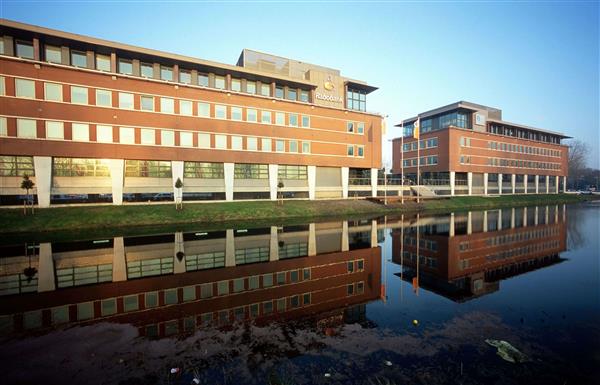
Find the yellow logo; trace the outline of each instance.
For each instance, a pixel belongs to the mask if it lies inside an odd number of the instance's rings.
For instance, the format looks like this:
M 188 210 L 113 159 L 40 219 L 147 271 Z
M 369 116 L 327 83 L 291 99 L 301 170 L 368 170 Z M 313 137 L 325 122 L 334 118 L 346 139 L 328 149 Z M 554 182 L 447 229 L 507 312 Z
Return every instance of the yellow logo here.
M 329 91 L 332 91 L 335 87 L 335 85 L 331 81 L 331 77 L 329 76 L 327 80 L 324 83 L 324 88 Z

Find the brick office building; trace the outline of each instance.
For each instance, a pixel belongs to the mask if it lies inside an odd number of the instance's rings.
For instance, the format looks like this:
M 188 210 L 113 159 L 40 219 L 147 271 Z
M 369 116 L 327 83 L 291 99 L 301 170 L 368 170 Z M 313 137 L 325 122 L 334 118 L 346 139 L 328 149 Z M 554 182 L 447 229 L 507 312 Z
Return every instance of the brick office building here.
M 364 195 L 376 194 L 378 169 L 381 165 L 381 136 L 382 116 L 366 112 L 366 95 L 377 89 L 363 82 L 344 77 L 336 70 L 249 50 L 243 51 L 236 65 L 229 65 L 72 34 L 2 19 L 0 23 L 0 203 L 9 204 L 20 203 L 20 182 L 24 173 L 34 177 L 36 198 L 40 206 L 69 201 L 106 201 L 120 204 L 125 200 L 172 199 L 176 178 L 184 181 L 183 200 L 276 199 L 279 180 L 285 184 L 281 191 L 286 197 L 317 199 L 348 196 L 348 189 Z M 351 179 L 368 180 L 358 186 Z
M 422 184 L 428 184 L 437 194 L 485 194 L 544 193 L 556 193 L 565 188 L 567 172 L 568 147 L 561 144 L 561 140 L 569 137 L 563 134 L 503 121 L 501 110 L 468 102 L 462 101 L 425 112 L 404 121 L 396 126 L 405 128 L 404 139 L 396 138 L 393 142 L 393 173 L 400 174 L 403 160 L 405 176 L 416 180 L 417 166 L 417 140 L 413 138 L 414 123 L 420 117 L 420 169 Z

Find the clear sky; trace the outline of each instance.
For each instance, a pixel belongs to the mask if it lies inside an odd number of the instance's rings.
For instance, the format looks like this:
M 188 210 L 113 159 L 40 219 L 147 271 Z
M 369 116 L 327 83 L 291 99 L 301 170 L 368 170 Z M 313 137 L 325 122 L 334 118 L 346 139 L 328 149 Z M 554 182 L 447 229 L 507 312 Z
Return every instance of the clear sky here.
M 420 112 L 460 100 L 466 100 L 502 109 L 504 120 L 565 133 L 587 142 L 592 149 L 588 164 L 600 168 L 599 99 L 599 6 L 598 1 L 580 2 L 503 2 L 463 1 L 459 2 L 341 1 L 320 2 L 316 1 L 211 1 L 48 1 L 0 0 L 0 17 L 150 48 L 234 64 L 243 48 L 249 48 L 339 69 L 344 76 L 362 80 L 381 88 L 367 98 L 367 109 L 388 115 L 388 131 L 385 140 L 400 135 L 393 125 Z M 391 159 L 389 142 L 384 151 L 384 161 Z

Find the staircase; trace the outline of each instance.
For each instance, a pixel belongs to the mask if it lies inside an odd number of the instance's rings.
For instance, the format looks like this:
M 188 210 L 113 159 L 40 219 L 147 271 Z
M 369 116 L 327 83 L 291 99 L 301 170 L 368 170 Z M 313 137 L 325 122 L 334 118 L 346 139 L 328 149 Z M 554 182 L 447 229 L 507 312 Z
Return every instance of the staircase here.
M 422 185 L 420 186 L 410 186 L 411 191 L 414 195 L 418 195 L 422 197 L 436 197 L 435 191 L 431 190 L 428 186 L 424 186 Z

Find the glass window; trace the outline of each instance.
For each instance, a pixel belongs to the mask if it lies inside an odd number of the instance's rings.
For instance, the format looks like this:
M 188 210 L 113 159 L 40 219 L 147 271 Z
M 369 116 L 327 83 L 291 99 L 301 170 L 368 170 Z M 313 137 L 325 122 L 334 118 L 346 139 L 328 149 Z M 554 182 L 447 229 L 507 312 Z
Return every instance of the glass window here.
M 302 125 L 302 127 L 310 127 L 310 117 L 305 115 L 302 115 L 301 119 Z
M 354 132 L 354 123 L 352 122 L 347 122 L 347 132 L 352 133 Z
M 273 286 L 273 275 L 269 273 L 270 274 L 265 274 L 262 276 L 263 280 L 263 287 L 269 287 Z
M 286 272 L 279 272 L 277 273 L 276 274 L 276 280 L 277 284 L 285 284 L 286 282 Z
M 242 108 L 238 107 L 231 107 L 231 119 L 241 121 L 242 119 Z
M 111 64 L 110 57 L 108 56 L 100 55 L 96 55 L 96 69 L 102 71 L 110 72 L 111 70 Z
M 208 87 L 209 83 L 209 78 L 207 74 L 199 73 L 198 76 L 198 85 Z
M 7 121 L 6 117 L 0 117 L 0 136 L 7 136 Z
M 141 144 L 150 145 L 154 145 L 155 143 L 155 131 L 152 129 L 147 129 L 143 128 L 142 130 L 141 128 Z
M 271 89 L 270 84 L 261 84 L 261 95 L 266 96 L 271 96 Z
M 303 304 L 305 304 L 306 305 L 311 303 L 311 294 L 309 293 L 305 293 L 303 296 Z
M 253 81 L 247 81 L 246 84 L 246 92 L 252 94 L 256 94 L 256 83 Z
M 285 150 L 285 144 L 284 140 L 276 140 L 276 152 L 284 152 Z
M 84 302 L 86 303 L 81 303 L 77 304 L 77 319 L 80 320 L 84 320 L 93 318 L 94 315 L 93 302 Z
M 264 164 L 238 164 L 236 163 L 234 167 L 234 179 L 268 179 L 268 165 Z
M 242 150 L 243 144 L 243 142 L 242 137 L 238 136 L 232 136 L 231 139 L 231 146 L 233 150 Z
M 284 312 L 286 309 L 286 300 L 285 298 L 281 298 L 277 300 L 277 311 L 280 312 Z
M 311 279 L 311 269 L 309 268 L 304 268 L 303 271 L 303 280 L 307 280 Z
M 129 60 L 123 59 L 119 59 L 118 64 L 118 72 L 122 74 L 131 75 L 133 74 L 133 66 L 131 61 Z
M 45 48 L 45 60 L 48 62 L 60 64 L 62 63 L 62 52 L 60 47 L 58 47 L 46 45 Z
M 166 113 L 174 113 L 174 99 L 161 97 L 160 100 L 160 104 L 161 112 Z
M 300 93 L 300 100 L 303 102 L 309 102 L 309 92 L 305 90 L 301 90 Z
M 161 130 L 161 145 L 164 146 L 174 146 L 175 144 L 175 132 L 170 130 Z
M 123 144 L 134 144 L 135 142 L 135 133 L 134 128 L 128 127 L 120 127 L 119 130 L 119 142 Z
M 161 66 L 160 71 L 161 79 L 167 81 L 173 81 L 173 69 L 170 67 Z
M 215 88 L 220 89 L 225 89 L 225 77 L 223 76 L 215 76 Z
M 19 79 L 15 79 L 16 96 L 26 98 L 35 98 L 35 83 L 33 80 Z
M 64 139 L 64 126 L 63 122 L 50 121 L 46 121 L 46 138 L 51 139 Z
M 255 137 L 247 137 L 246 142 L 247 140 L 247 150 L 256 151 L 257 149 L 257 138 Z
M 198 116 L 203 117 L 210 117 L 210 104 L 208 103 L 199 102 L 198 105 Z
M 363 122 L 359 122 L 358 124 L 357 122 L 357 133 L 359 134 L 363 134 L 364 132 L 364 124 Z
M 73 123 L 72 126 L 72 140 L 75 141 L 81 141 L 88 142 L 89 140 L 89 126 L 88 124 L 80 123 Z
M 191 84 L 191 72 L 183 70 L 180 70 L 179 75 L 179 82 L 182 83 L 187 84 Z
M 187 287 L 183 287 L 183 302 L 195 300 L 196 299 L 196 295 L 195 286 L 185 286 Z
M 246 120 L 249 122 L 257 122 L 257 110 L 255 109 L 247 109 L 246 112 Z
M 45 100 L 50 101 L 61 101 L 63 100 L 62 93 L 62 86 L 61 84 L 49 83 L 44 83 L 44 88 Z
M 97 142 L 106 143 L 112 143 L 113 141 L 113 131 L 112 126 L 98 125 L 96 127 L 96 138 Z
M 261 111 L 261 123 L 265 123 L 270 124 L 271 122 L 271 112 L 269 111 Z
M 193 147 L 193 133 L 191 132 L 180 132 L 180 145 L 183 147 Z
M 366 111 L 366 93 L 365 91 L 348 88 L 347 97 L 347 108 L 350 109 L 362 111 Z
M 290 298 L 290 304 L 292 308 L 295 308 L 300 306 L 299 297 L 298 295 L 295 295 Z
M 126 109 L 134 109 L 134 95 L 130 93 L 119 92 L 118 97 L 119 95 L 119 108 Z
M 214 179 L 222 179 L 224 176 L 224 167 L 223 163 L 186 162 L 184 164 L 184 177 L 187 178 Z M 221 266 L 224 266 L 224 252 L 216 253 L 212 253 L 200 255 L 197 263 L 203 268 L 215 267 L 218 266 L 219 262 L 215 262 L 216 259 L 221 258 Z M 201 262 L 201 258 L 206 261 Z
M 178 298 L 177 289 L 169 289 L 164 291 L 164 298 L 165 304 L 176 304 L 179 302 Z
M 288 92 L 287 97 L 288 100 L 297 100 L 297 91 L 296 89 L 288 88 Z
M 88 88 L 84 87 L 71 86 L 71 103 L 78 104 L 88 104 Z
M 166 178 L 172 178 L 171 161 L 156 161 L 134 160 L 125 160 L 125 177 L 143 177 Z M 172 267 L 168 270 L 168 267 L 164 267 L 165 271 L 170 271 L 172 270 Z M 170 260 L 172 265 L 172 257 Z M 149 273 L 143 273 L 146 275 Z
M 284 96 L 284 88 L 281 86 L 276 86 L 275 91 L 275 97 L 277 98 L 281 98 L 281 100 Z
M 289 124 L 290 126 L 297 127 L 298 125 L 298 115 L 296 114 L 289 114 Z
M 152 64 L 148 63 L 141 63 L 140 68 L 140 73 L 142 77 L 150 78 L 154 78 L 154 69 Z
M 233 281 L 234 285 L 233 290 L 235 292 L 240 292 L 245 290 L 245 279 L 243 278 L 238 278 Z
M 347 155 L 350 156 L 354 156 L 354 146 L 350 145 L 348 145 L 347 148 Z
M 16 56 L 18 57 L 32 59 L 34 58 L 34 53 L 33 44 L 29 42 L 20 41 L 16 41 Z
M 192 101 L 186 100 L 181 100 L 179 101 L 180 105 L 180 114 L 183 115 L 192 116 L 193 114 L 193 106 Z
M 0 95 L 5 95 L 5 78 L 1 76 L 0 77 Z M 1 42 L 1 38 L 0 40 Z
M 358 146 L 357 149 L 357 154 L 359 157 L 363 157 L 364 155 L 364 146 Z
M 262 138 L 261 141 L 261 150 L 265 152 L 269 152 L 272 151 L 272 140 L 269 138 Z
M 210 138 L 210 134 L 204 133 L 199 133 L 198 136 L 198 146 L 201 148 L 209 148 L 211 147 Z
M 215 105 L 215 117 L 219 119 L 227 119 L 227 106 L 223 105 Z
M 215 148 L 220 149 L 226 149 L 227 147 L 227 139 L 226 135 L 215 135 Z
M 69 321 L 69 307 L 67 306 L 62 306 L 58 307 L 52 308 L 51 316 L 52 320 L 52 323 L 55 324 L 65 323 Z
M 154 97 L 150 96 L 146 96 L 142 95 L 140 98 L 140 104 L 141 110 L 146 111 L 154 111 Z
M 289 143 L 289 152 L 296 153 L 298 152 L 298 141 L 294 140 L 290 140 Z
M 103 316 L 107 316 L 115 314 L 117 311 L 116 302 L 116 298 L 111 298 L 109 299 L 105 299 L 101 301 L 101 315 Z
M 308 154 L 309 152 L 310 154 L 310 142 L 303 141 L 302 144 L 302 153 Z
M 73 51 L 71 51 L 71 66 L 86 68 L 87 66 L 87 56 L 85 52 Z
M 201 297 L 202 299 L 209 298 L 213 296 L 213 284 L 211 283 L 207 283 L 209 284 L 202 284 L 201 287 Z
M 303 180 L 307 180 L 307 166 L 293 165 L 280 165 L 278 171 L 278 178 L 281 179 Z
M 99 89 L 96 89 L 96 106 L 112 107 L 112 91 Z
M 285 114 L 282 112 L 276 112 L 275 115 L 275 124 L 280 125 L 285 125 Z
M 218 283 L 218 287 L 217 294 L 220 295 L 224 295 L 229 293 L 229 281 L 225 280 L 226 281 L 219 281 Z
M 233 91 L 240 92 L 241 90 L 241 80 L 239 79 L 232 78 L 231 81 L 231 90 Z
M 33 161 L 33 157 L 28 157 L 0 156 L 0 176 L 23 176 L 24 173 L 30 176 L 36 175 L 35 174 L 34 166 Z

